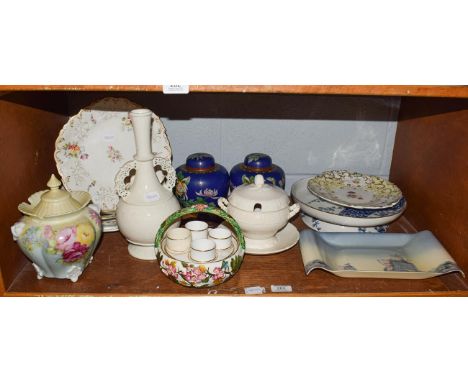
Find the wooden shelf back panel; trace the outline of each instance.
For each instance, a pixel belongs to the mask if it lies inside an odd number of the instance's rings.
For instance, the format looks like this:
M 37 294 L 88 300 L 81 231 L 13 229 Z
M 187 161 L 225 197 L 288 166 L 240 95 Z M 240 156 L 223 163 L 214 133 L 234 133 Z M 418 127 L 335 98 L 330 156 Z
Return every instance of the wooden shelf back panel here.
M 453 100 L 444 103 L 434 99 L 402 99 L 399 122 L 395 141 L 390 179 L 399 185 L 408 200 L 408 208 L 404 215 L 417 230 L 429 229 L 436 235 L 466 273 L 468 273 L 468 139 L 468 100 Z M 429 110 L 433 114 L 427 116 Z
M 4 183 L 0 192 L 0 208 L 1 212 L 0 227 L 0 266 L 6 290 L 26 262 L 24 255 L 19 251 L 11 236 L 10 226 L 22 216 L 17 207 L 20 202 L 26 201 L 31 193 L 46 188 L 46 183 L 51 173 L 56 171 L 53 155 L 54 143 L 59 131 L 67 119 L 66 117 L 10 102 L 0 100 L 0 172 Z

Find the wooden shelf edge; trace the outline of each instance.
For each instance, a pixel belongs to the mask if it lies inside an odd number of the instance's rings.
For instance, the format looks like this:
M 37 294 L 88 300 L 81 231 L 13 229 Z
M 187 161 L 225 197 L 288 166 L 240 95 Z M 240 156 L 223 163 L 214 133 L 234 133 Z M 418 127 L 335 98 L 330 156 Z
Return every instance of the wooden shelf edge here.
M 190 92 L 241 93 L 269 93 L 292 94 L 355 95 L 380 96 L 404 96 L 437 97 L 468 98 L 468 86 L 464 85 L 456 86 L 448 86 L 440 85 L 436 86 L 428 85 L 190 85 Z M 14 91 L 145 91 L 162 92 L 162 85 L 0 85 L 0 93 Z
M 82 293 L 52 293 L 44 292 L 40 293 L 26 292 L 5 292 L 4 297 L 207 297 L 205 296 L 214 297 L 468 297 L 468 291 L 459 290 L 461 291 L 445 291 L 411 292 L 367 292 L 345 293 L 267 293 L 260 295 L 230 294 L 225 293 L 209 294 L 171 293 Z

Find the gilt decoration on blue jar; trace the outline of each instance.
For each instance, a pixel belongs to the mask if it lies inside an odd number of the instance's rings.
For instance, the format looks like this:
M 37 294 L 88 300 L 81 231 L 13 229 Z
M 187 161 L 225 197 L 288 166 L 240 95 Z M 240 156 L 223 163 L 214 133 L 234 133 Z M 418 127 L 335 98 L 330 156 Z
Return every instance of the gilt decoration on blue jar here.
M 207 204 L 211 206 L 217 206 L 217 200 L 221 197 L 227 197 L 229 186 L 229 175 L 226 169 L 222 165 L 215 163 L 214 157 L 207 153 L 195 153 L 188 156 L 185 163 L 176 169 L 177 181 L 176 180 L 175 194 L 184 208 L 196 204 Z
M 285 189 L 285 174 L 282 168 L 272 163 L 272 159 L 269 155 L 261 153 L 251 153 L 246 156 L 243 163 L 239 163 L 232 168 L 230 172 L 230 184 L 232 189 L 243 184 L 249 184 L 254 183 L 255 175 L 261 174 L 264 176 L 265 182 Z

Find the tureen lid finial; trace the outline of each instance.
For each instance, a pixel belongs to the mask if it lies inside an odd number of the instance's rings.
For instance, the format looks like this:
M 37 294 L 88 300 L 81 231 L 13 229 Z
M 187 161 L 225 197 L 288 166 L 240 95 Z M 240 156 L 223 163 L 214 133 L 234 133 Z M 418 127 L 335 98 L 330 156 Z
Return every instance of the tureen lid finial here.
M 254 179 L 254 184 L 255 182 L 256 187 L 260 187 L 264 185 L 264 179 L 263 175 L 259 174 L 257 174 Z

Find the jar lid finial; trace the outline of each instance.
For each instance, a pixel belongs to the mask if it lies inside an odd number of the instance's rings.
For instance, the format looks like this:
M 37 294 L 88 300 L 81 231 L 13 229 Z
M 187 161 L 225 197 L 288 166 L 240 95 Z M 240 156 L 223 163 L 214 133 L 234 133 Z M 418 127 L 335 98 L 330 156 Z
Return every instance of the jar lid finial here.
M 56 174 L 52 174 L 48 182 L 47 181 L 47 186 L 51 189 L 58 189 L 61 185 L 62 184 L 60 180 L 54 175 Z

